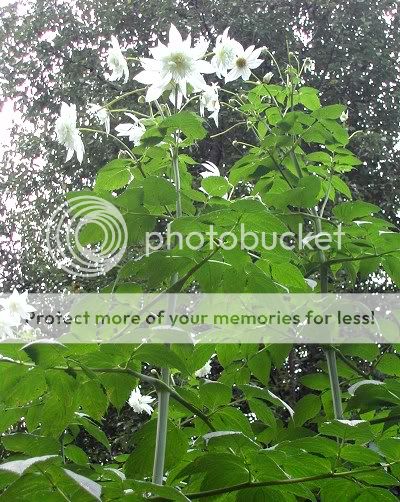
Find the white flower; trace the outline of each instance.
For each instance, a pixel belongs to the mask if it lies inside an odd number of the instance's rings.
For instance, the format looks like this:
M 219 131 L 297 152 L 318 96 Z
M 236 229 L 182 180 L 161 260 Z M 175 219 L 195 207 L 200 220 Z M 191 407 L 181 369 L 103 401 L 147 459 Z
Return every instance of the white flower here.
M 195 376 L 199 378 L 203 378 L 205 377 L 211 372 L 212 368 L 211 364 L 211 360 L 210 360 L 206 362 L 206 363 L 203 367 L 195 371 Z
M 225 77 L 225 82 L 233 81 L 241 77 L 244 80 L 248 80 L 251 75 L 251 70 L 257 68 L 262 64 L 263 60 L 258 58 L 263 48 L 255 49 L 254 45 L 250 46 L 245 51 L 241 44 L 239 44 L 239 49 L 236 57 L 234 63 L 233 67 Z
M 129 77 L 129 71 L 126 59 L 123 55 L 118 41 L 115 36 L 111 36 L 111 46 L 108 51 L 107 63 L 112 73 L 108 78 L 111 81 L 115 81 L 124 78 L 123 82 L 126 83 Z
M 13 292 L 9 297 L 5 299 L 0 299 L 0 304 L 5 310 L 11 319 L 12 319 L 19 324 L 20 319 L 26 320 L 30 318 L 30 313 L 34 312 L 36 309 L 32 306 L 27 303 L 28 297 L 28 292 L 26 291 L 20 295 L 15 288 Z
M 12 338 L 13 336 L 13 332 L 12 328 L 15 327 L 19 325 L 19 319 L 18 321 L 13 317 L 12 317 L 8 311 L 5 310 L 0 312 L 0 340 L 7 338 Z
M 304 62 L 304 72 L 311 72 L 315 70 L 315 61 L 309 58 L 306 58 Z
M 69 105 L 63 102 L 61 106 L 61 110 L 60 115 L 56 121 L 55 128 L 58 142 L 67 148 L 67 154 L 66 161 L 69 161 L 73 157 L 74 151 L 76 153 L 78 161 L 81 163 L 83 159 L 84 149 L 84 145 L 82 141 L 80 132 L 76 126 L 77 119 L 76 106 L 74 105 Z
M 200 91 L 206 87 L 206 83 L 202 74 L 214 73 L 214 69 L 210 63 L 202 59 L 206 53 L 208 47 L 208 43 L 205 39 L 201 39 L 192 49 L 190 35 L 184 41 L 174 25 L 171 25 L 169 32 L 169 41 L 167 46 L 159 42 L 157 47 L 149 49 L 154 59 L 146 58 L 141 59 L 141 63 L 144 69 L 134 78 L 139 82 L 150 86 L 147 91 L 146 100 L 151 101 L 158 99 L 167 88 L 172 88 L 172 86 L 177 86 L 180 93 L 186 97 L 187 93 L 187 85 L 190 84 L 194 91 Z
M 139 387 L 136 387 L 131 393 L 129 398 L 128 403 L 136 413 L 142 413 L 144 412 L 151 416 L 153 409 L 150 405 L 155 399 L 149 396 L 142 395 Z
M 343 124 L 344 123 L 348 120 L 349 115 L 348 110 L 344 111 L 343 111 L 340 116 L 340 120 Z
M 213 176 L 221 176 L 219 168 L 213 163 L 209 161 L 207 161 L 201 164 L 201 165 L 205 167 L 206 171 L 200 173 L 200 174 L 204 179 Z
M 263 78 L 263 82 L 269 84 L 273 76 L 273 72 L 269 72 L 265 74 Z
M 88 109 L 89 114 L 93 117 L 102 125 L 104 125 L 107 134 L 111 133 L 110 132 L 110 116 L 108 111 L 106 108 L 96 104 L 89 104 L 89 111 Z
M 132 119 L 134 123 L 123 123 L 118 125 L 115 129 L 117 132 L 117 136 L 121 137 L 126 136 L 128 137 L 129 141 L 132 141 L 136 147 L 140 142 L 141 138 L 146 130 L 144 125 L 140 122 L 138 118 L 132 114 L 126 112 L 125 116 L 126 115 Z
M 228 36 L 229 27 L 224 30 L 223 34 L 218 36 L 216 40 L 216 44 L 213 51 L 214 55 L 211 61 L 211 63 L 215 69 L 216 73 L 219 78 L 226 77 L 228 70 L 232 69 L 235 63 L 237 55 L 241 50 L 241 45 L 236 41 Z
M 203 118 L 205 109 L 211 113 L 209 117 L 213 119 L 218 128 L 218 116 L 220 109 L 220 104 L 218 98 L 218 88 L 217 84 L 213 83 L 204 90 L 200 96 L 200 114 Z

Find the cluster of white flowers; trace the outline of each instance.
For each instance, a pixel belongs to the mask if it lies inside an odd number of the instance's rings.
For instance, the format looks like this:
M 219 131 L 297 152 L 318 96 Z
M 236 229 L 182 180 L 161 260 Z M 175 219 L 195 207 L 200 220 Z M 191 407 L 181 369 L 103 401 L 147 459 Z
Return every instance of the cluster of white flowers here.
M 192 40 L 190 35 L 184 40 L 175 26 L 171 25 L 167 45 L 159 41 L 157 46 L 150 49 L 151 58 L 140 58 L 142 69 L 133 79 L 147 86 L 146 102 L 156 101 L 165 91 L 169 92 L 170 99 L 179 110 L 183 102 L 192 93 L 198 93 L 201 117 L 207 111 L 217 126 L 220 107 L 217 83 L 207 84 L 204 75 L 215 74 L 219 78 L 224 78 L 226 83 L 241 78 L 248 81 L 252 70 L 260 66 L 263 60 L 259 58 L 262 48 L 255 49 L 254 44 L 246 49 L 238 42 L 228 35 L 228 28 L 217 37 L 215 47 L 208 53 L 209 42 L 202 36 L 192 47 Z M 57 120 L 55 128 L 58 142 L 67 148 L 67 162 L 76 153 L 78 161 L 83 162 L 84 147 L 81 137 L 81 133 L 77 125 L 76 105 L 62 103 L 60 116 Z M 107 65 L 111 73 L 106 76 L 111 81 L 122 80 L 125 84 L 129 78 L 128 62 L 122 51 L 117 38 L 112 36 L 107 56 Z M 142 122 L 132 114 L 126 113 L 134 122 L 120 124 L 115 128 L 119 137 L 125 136 L 137 147 L 146 128 Z M 89 107 L 89 115 L 105 128 L 106 133 L 110 135 L 110 114 L 107 107 L 92 103 Z M 213 56 L 207 61 L 208 56 Z
M 141 413 L 145 412 L 150 416 L 154 410 L 151 405 L 155 399 L 152 396 L 142 395 L 139 387 L 136 387 L 131 393 L 129 398 L 128 403 L 136 413 Z
M 21 293 L 20 295 L 15 288 L 13 292 L 8 298 L 0 299 L 0 305 L 4 308 L 0 313 L 0 339 L 10 338 L 13 337 L 13 328 L 19 327 L 22 321 L 29 319 L 31 313 L 35 311 L 34 307 L 28 304 L 28 292 Z

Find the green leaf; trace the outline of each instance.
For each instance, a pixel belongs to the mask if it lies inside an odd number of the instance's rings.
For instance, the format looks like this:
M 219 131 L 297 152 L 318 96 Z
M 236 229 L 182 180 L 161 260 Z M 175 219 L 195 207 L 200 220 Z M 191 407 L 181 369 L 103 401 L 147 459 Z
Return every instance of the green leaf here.
M 249 401 L 249 405 L 252 412 L 256 415 L 257 419 L 264 423 L 266 425 L 276 430 L 277 425 L 275 417 L 272 411 L 264 401 L 260 399 L 255 398 L 250 400 Z
M 164 178 L 160 177 L 151 176 L 142 180 L 142 184 L 144 191 L 144 203 L 149 206 L 160 206 L 174 204 L 176 200 L 176 191 L 174 186 L 171 182 Z
M 10 374 L 10 385 L 5 394 L 1 394 L 1 398 L 8 407 L 21 406 L 43 395 L 47 389 L 44 373 L 41 368 L 34 368 L 30 371 L 26 370 L 21 372 L 9 367 L 7 369 Z M 3 382 L 3 384 L 7 384 L 8 379 Z
M 16 474 L 21 475 L 28 469 L 32 466 L 39 463 L 45 462 L 50 459 L 53 459 L 57 458 L 57 455 L 46 455 L 42 456 L 33 457 L 25 460 L 17 460 L 4 463 L 0 465 L 0 470 L 8 471 Z
M 5 435 L 1 437 L 1 441 L 5 449 L 10 451 L 23 453 L 28 456 L 33 455 L 41 456 L 42 455 L 58 455 L 61 446 L 57 440 L 49 437 L 41 436 L 25 433 L 14 433 L 16 434 Z
M 330 385 L 329 376 L 324 373 L 314 373 L 316 374 L 311 374 L 303 376 L 300 380 L 303 385 L 311 389 L 316 390 L 323 390 L 328 389 Z
M 219 382 L 210 381 L 202 384 L 199 388 L 199 396 L 203 403 L 208 409 L 213 410 L 221 406 L 229 403 L 231 399 L 232 395 L 232 391 L 230 387 Z
M 70 460 L 74 463 L 80 465 L 85 465 L 89 463 L 89 461 L 88 457 L 84 451 L 79 447 L 75 445 L 71 444 L 70 444 L 64 447 L 64 455 Z
M 130 168 L 132 161 L 128 159 L 114 159 L 98 171 L 96 178 L 95 189 L 98 190 L 105 190 L 109 191 L 121 188 L 129 183 L 131 176 Z
M 163 497 L 162 499 L 175 501 L 178 502 L 190 502 L 190 500 L 181 492 L 177 489 L 171 486 L 162 486 L 154 484 L 150 482 L 142 481 L 134 481 L 133 486 L 136 492 L 142 494 L 144 499 L 147 498 L 149 493 L 155 496 Z
M 200 140 L 206 137 L 206 131 L 202 124 L 203 120 L 199 116 L 192 112 L 182 111 L 165 119 L 160 123 L 159 128 L 162 129 L 167 129 L 178 130 L 182 131 L 187 138 L 191 140 Z
M 400 358 L 398 354 L 388 353 L 382 356 L 377 365 L 377 369 L 383 373 L 393 376 L 400 376 Z
M 306 156 L 307 160 L 314 162 L 330 165 L 332 162 L 332 158 L 328 153 L 324 152 L 315 152 L 311 153 Z
M 248 362 L 248 366 L 254 376 L 256 376 L 259 381 L 265 385 L 268 383 L 270 374 L 271 364 L 271 359 L 269 353 L 265 349 L 255 354 L 255 355 L 250 358 Z
M 345 445 L 341 450 L 340 457 L 356 464 L 361 463 L 359 464 L 373 465 L 382 461 L 382 457 L 377 453 L 371 449 L 364 446 L 353 444 Z
M 47 368 L 58 365 L 65 366 L 65 355 L 69 352 L 66 346 L 58 342 L 52 341 L 53 342 L 42 341 L 44 342 L 36 341 L 32 342 L 21 348 L 37 365 Z
M 338 191 L 345 195 L 348 199 L 351 199 L 352 197 L 350 190 L 347 184 L 339 177 L 335 175 L 331 177 L 331 180 L 332 186 Z
M 321 408 L 321 402 L 320 397 L 314 394 L 308 394 L 297 402 L 294 408 L 294 422 L 297 427 L 301 426 L 307 421 L 315 417 L 319 412 Z
M 322 107 L 312 113 L 313 116 L 317 118 L 330 119 L 338 119 L 342 113 L 346 110 L 346 106 L 341 104 L 333 104 L 335 105 L 330 105 Z
M 203 437 L 206 447 L 213 447 L 225 449 L 229 448 L 235 451 L 240 451 L 243 449 L 254 449 L 258 450 L 259 448 L 258 444 L 250 438 L 245 435 L 239 431 L 216 431 L 205 434 Z
M 321 106 L 320 101 L 318 95 L 318 90 L 310 87 L 303 87 L 299 89 L 299 102 L 303 105 L 310 110 L 317 110 Z
M 154 365 L 155 366 L 167 366 L 173 369 L 177 369 L 186 375 L 190 374 L 184 361 L 170 348 L 163 345 L 155 344 L 145 344 L 140 346 L 134 354 L 134 360 L 143 361 Z
M 82 426 L 86 431 L 89 434 L 110 451 L 111 447 L 106 435 L 103 430 L 88 419 L 80 414 L 78 414 L 76 419 L 78 424 Z
M 137 380 L 131 375 L 126 374 L 108 373 L 100 374 L 99 378 L 106 391 L 109 400 L 116 409 L 120 410 L 128 400 L 130 393 L 137 385 Z
M 125 474 L 131 478 L 139 478 L 145 476 L 151 475 L 153 467 L 155 440 L 156 434 L 157 420 L 154 419 L 147 422 L 137 431 L 133 435 L 133 442 L 135 445 L 135 449 L 129 456 L 124 466 Z M 167 439 L 165 465 L 165 471 L 169 470 L 179 462 L 187 451 L 187 438 L 183 431 L 179 429 L 170 421 L 167 430 Z
M 324 435 L 337 437 L 346 440 L 353 440 L 365 442 L 370 441 L 374 436 L 372 431 L 368 422 L 361 420 L 334 420 L 334 421 L 322 423 L 319 428 L 319 432 Z
M 388 490 L 381 488 L 364 488 L 362 493 L 353 501 L 356 502 L 395 502 L 399 499 Z
M 369 216 L 372 214 L 380 211 L 380 208 L 376 205 L 361 201 L 348 201 L 350 202 L 345 202 L 338 205 L 333 208 L 333 213 L 336 218 L 344 222 L 349 223 L 354 220 L 363 217 Z
M 392 280 L 394 284 L 398 287 L 400 287 L 400 258 L 399 258 L 395 256 L 387 255 L 382 258 L 382 262 L 385 270 Z
M 321 498 L 321 502 L 330 502 L 334 501 L 349 502 L 353 502 L 357 496 L 360 492 L 359 486 L 353 481 L 346 479 L 339 479 L 333 480 L 324 481 L 322 487 L 320 494 Z
M 101 485 L 86 477 L 76 473 L 68 469 L 63 469 L 64 473 L 76 483 L 81 489 L 92 497 L 96 500 L 101 501 L 101 495 L 102 489 Z
M 219 176 L 211 176 L 202 180 L 201 184 L 203 188 L 210 196 L 214 196 L 221 197 L 225 195 L 228 191 L 230 186 L 228 181 L 224 178 Z
M 242 458 L 228 453 L 214 453 L 208 453 L 199 457 L 185 467 L 179 474 L 181 476 L 190 476 L 194 474 L 201 473 L 205 474 L 200 487 L 202 490 L 218 488 L 237 484 L 248 480 L 249 473 Z
M 81 383 L 78 389 L 77 397 L 78 401 L 82 408 L 83 412 L 88 414 L 97 420 L 101 420 L 107 409 L 108 405 L 108 400 L 102 389 L 102 388 L 99 382 L 94 380 L 91 380 L 86 382 Z

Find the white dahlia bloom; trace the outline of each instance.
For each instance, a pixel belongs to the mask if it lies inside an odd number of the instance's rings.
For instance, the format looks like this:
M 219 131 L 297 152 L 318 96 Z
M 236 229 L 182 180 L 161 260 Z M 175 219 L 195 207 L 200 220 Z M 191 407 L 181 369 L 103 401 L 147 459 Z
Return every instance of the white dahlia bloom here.
M 141 139 L 146 129 L 144 125 L 140 121 L 137 117 L 130 113 L 124 114 L 132 119 L 134 123 L 122 123 L 115 127 L 115 129 L 117 132 L 117 136 L 122 137 L 126 136 L 129 140 L 133 142 L 135 146 L 139 145 Z
M 107 77 L 111 81 L 115 81 L 124 78 L 123 82 L 126 83 L 129 77 L 129 70 L 127 62 L 125 58 L 122 53 L 119 43 L 116 37 L 112 35 L 111 40 L 111 46 L 108 51 L 107 59 L 107 63 L 112 73 Z
M 18 325 L 20 320 L 25 320 L 30 318 L 30 313 L 34 312 L 36 309 L 32 306 L 28 304 L 28 292 L 26 291 L 20 294 L 15 288 L 13 292 L 9 297 L 4 299 L 0 299 L 0 305 L 5 309 L 4 311 L 8 315 L 10 319 L 17 323 L 13 325 Z
M 136 413 L 142 413 L 144 412 L 151 416 L 153 409 L 151 405 L 155 399 L 149 396 L 142 395 L 139 387 L 136 387 L 131 393 L 129 398 L 128 403 Z
M 166 89 L 172 89 L 172 87 L 177 87 L 179 92 L 186 98 L 187 92 L 187 86 L 190 85 L 194 91 L 200 91 L 206 87 L 206 83 L 202 74 L 209 74 L 215 71 L 210 63 L 202 59 L 205 55 L 209 44 L 205 39 L 201 39 L 194 47 L 191 47 L 191 39 L 190 34 L 185 41 L 174 25 L 171 25 L 169 32 L 169 41 L 167 46 L 160 42 L 157 47 L 150 49 L 153 59 L 149 58 L 145 58 L 141 59 L 141 63 L 144 69 L 134 78 L 139 82 L 149 86 L 146 96 L 146 101 L 153 101 L 159 98 Z
M 257 68 L 262 64 L 263 60 L 259 58 L 262 48 L 255 49 L 255 46 L 253 45 L 244 50 L 243 46 L 239 43 L 239 49 L 232 68 L 226 76 L 225 78 L 225 82 L 233 81 L 241 77 L 244 80 L 249 80 L 251 74 L 251 70 Z
M 226 77 L 228 70 L 232 69 L 235 63 L 236 58 L 238 53 L 240 52 L 241 46 L 236 40 L 229 38 L 228 33 L 229 27 L 224 30 L 223 34 L 218 36 L 216 40 L 216 44 L 213 51 L 214 55 L 211 61 L 216 73 L 219 78 Z
M 70 161 L 75 151 L 78 161 L 81 163 L 83 159 L 84 149 L 84 145 L 82 141 L 80 132 L 76 126 L 77 119 L 76 106 L 74 105 L 69 105 L 63 102 L 61 106 L 61 110 L 60 115 L 56 121 L 55 128 L 58 142 L 67 148 L 67 154 L 66 161 Z
M 96 104 L 89 104 L 89 109 L 88 111 L 91 116 L 95 118 L 98 122 L 99 123 L 104 126 L 107 134 L 111 133 L 110 132 L 110 117 L 109 113 L 107 109 Z
M 207 86 L 205 90 L 201 93 L 200 98 L 200 114 L 203 118 L 204 116 L 205 109 L 210 112 L 209 118 L 213 119 L 218 128 L 218 116 L 220 109 L 220 105 L 218 97 L 218 85 L 214 83 L 209 86 Z

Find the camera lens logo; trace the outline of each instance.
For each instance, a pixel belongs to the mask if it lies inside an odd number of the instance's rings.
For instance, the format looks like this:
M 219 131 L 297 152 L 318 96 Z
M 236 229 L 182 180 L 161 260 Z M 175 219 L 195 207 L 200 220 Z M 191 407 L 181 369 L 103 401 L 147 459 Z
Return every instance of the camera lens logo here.
M 51 257 L 58 267 L 70 274 L 77 277 L 97 277 L 106 273 L 118 264 L 124 255 L 127 245 L 128 234 L 125 221 L 121 213 L 113 204 L 99 197 L 88 195 L 74 197 L 57 208 L 51 216 L 46 228 L 46 242 Z

